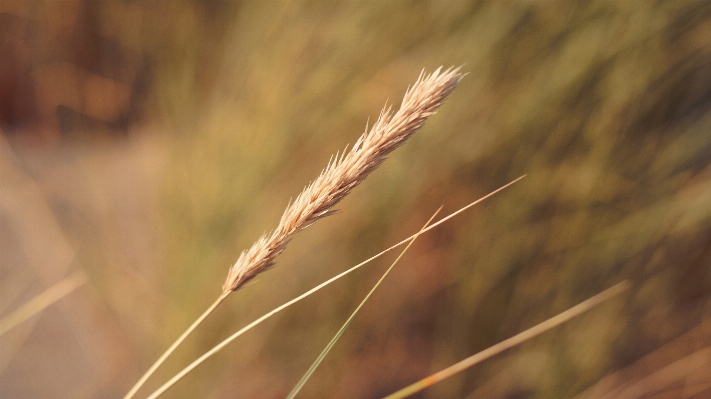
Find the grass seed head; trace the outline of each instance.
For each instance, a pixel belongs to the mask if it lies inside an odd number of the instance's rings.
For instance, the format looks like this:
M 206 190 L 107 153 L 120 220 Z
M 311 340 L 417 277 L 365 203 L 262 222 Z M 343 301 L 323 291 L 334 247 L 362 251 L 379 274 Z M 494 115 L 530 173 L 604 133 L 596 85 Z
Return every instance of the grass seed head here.
M 317 178 L 304 189 L 294 201 L 287 206 L 276 229 L 272 232 L 264 234 L 247 250 L 242 252 L 237 261 L 230 269 L 223 287 L 223 292 L 235 291 L 247 282 L 273 265 L 276 257 L 284 250 L 292 235 L 321 219 L 337 212 L 333 207 L 382 163 L 387 155 L 401 145 L 421 127 L 429 116 L 433 115 L 456 86 L 463 76 L 459 72 L 460 68 L 450 68 L 444 71 L 439 68 L 431 74 L 427 75 L 423 71 L 414 84 L 406 92 L 399 109 L 393 113 L 391 106 L 385 105 L 374 125 L 359 137 L 349 152 L 345 150 L 339 155 L 335 156 Z

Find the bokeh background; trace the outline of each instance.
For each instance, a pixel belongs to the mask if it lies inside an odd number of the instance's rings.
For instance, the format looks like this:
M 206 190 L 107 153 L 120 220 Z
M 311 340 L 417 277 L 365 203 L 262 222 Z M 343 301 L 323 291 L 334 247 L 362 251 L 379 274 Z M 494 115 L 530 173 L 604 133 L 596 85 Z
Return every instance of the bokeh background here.
M 211 346 L 264 313 L 416 231 L 441 204 L 446 214 L 525 173 L 527 179 L 419 239 L 372 298 L 301 393 L 303 398 L 373 398 L 382 396 L 515 334 L 625 279 L 633 285 L 627 293 L 552 331 L 470 369 L 419 394 L 422 398 L 711 397 L 711 2 L 699 0 L 481 1 L 169 1 L 1 0 L 0 15 L 0 318 L 75 271 L 85 272 L 89 282 L 28 321 L 0 337 L 0 398 L 120 398 L 183 329 L 217 297 L 229 266 L 261 233 L 275 227 L 285 205 L 324 167 L 333 153 L 352 143 L 388 100 L 397 103 L 422 69 L 462 65 L 467 76 L 434 118 L 339 206 L 344 211 L 298 234 L 273 269 L 228 299 L 146 385 L 142 397 Z M 252 330 L 179 383 L 166 397 L 280 398 L 286 395 L 394 257 L 391 253 Z

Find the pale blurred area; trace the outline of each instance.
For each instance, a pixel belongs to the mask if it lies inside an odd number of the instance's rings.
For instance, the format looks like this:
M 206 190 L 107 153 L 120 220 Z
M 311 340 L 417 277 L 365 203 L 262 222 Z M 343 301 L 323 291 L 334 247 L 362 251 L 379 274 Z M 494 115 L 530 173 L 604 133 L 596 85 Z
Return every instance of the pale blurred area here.
M 633 285 L 626 293 L 564 325 L 414 396 L 420 398 L 711 398 L 711 2 L 698 0 L 484 1 L 102 1 L 0 0 L 0 318 L 8 314 L 72 273 L 83 271 L 89 282 L 0 337 L 0 398 L 120 398 L 184 329 L 218 296 L 229 265 L 264 232 L 275 227 L 285 206 L 327 163 L 330 156 L 353 142 L 388 100 L 397 103 L 422 70 L 461 65 L 468 75 L 435 117 L 338 207 L 344 211 L 298 234 L 272 269 L 229 298 L 146 385 L 142 398 L 204 351 L 269 310 L 417 231 L 441 204 L 445 215 L 525 173 L 528 178 L 418 240 L 356 318 L 302 392 L 302 398 L 377 398 L 390 393 L 538 323 L 625 279 Z M 284 398 L 396 255 L 390 254 L 264 323 L 202 365 L 165 395 L 171 398 Z

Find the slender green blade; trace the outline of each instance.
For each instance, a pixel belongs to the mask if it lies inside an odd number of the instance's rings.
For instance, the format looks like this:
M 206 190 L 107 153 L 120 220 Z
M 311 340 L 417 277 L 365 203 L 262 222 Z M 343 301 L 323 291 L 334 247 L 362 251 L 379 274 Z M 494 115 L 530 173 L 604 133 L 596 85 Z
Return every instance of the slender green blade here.
M 311 376 L 322 361 L 349 325 L 355 316 L 393 268 L 403 256 L 417 238 L 423 232 L 441 210 L 441 206 L 431 217 L 418 233 L 414 236 L 400 254 L 394 261 L 369 292 L 324 349 L 292 390 L 287 397 L 287 399 L 293 399 L 298 393 Z

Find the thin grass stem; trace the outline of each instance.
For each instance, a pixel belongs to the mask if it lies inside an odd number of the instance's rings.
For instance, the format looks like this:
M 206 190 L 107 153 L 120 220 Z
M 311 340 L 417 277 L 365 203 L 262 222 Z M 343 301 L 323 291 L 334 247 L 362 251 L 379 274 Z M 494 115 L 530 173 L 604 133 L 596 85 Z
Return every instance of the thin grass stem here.
M 161 395 L 186 375 L 203 362 L 220 351 L 226 346 L 240 336 L 262 322 L 279 312 L 318 291 L 328 285 L 363 266 L 373 260 L 398 247 L 406 243 L 419 234 L 424 233 L 438 226 L 468 209 L 523 179 L 527 175 L 523 175 L 473 202 L 436 222 L 420 232 L 409 237 L 345 271 L 318 285 L 310 290 L 272 310 L 241 329 L 205 353 L 185 368 L 178 373 L 149 396 L 148 399 L 155 399 Z
M 48 307 L 83 285 L 87 282 L 87 278 L 83 271 L 77 271 L 49 288 L 5 317 L 0 320 L 0 337 L 12 329 Z
M 340 337 L 359 311 L 383 281 L 393 268 L 399 261 L 411 246 L 417 238 L 431 222 L 441 210 L 442 206 L 441 206 L 430 218 L 416 235 L 409 242 L 399 255 L 381 277 L 361 302 L 346 321 L 336 334 L 327 345 L 297 384 L 292 390 L 287 397 L 287 399 L 293 399 L 305 384 L 336 342 Z
M 412 395 L 491 357 L 520 344 L 530 339 L 564 323 L 619 294 L 629 288 L 629 284 L 626 280 L 612 287 L 561 313 L 535 326 L 444 369 L 383 398 L 386 399 L 401 399 Z
M 184 332 L 161 356 L 144 374 L 124 397 L 124 399 L 128 399 L 132 398 L 158 368 L 174 351 L 218 306 L 220 304 L 224 301 L 229 294 L 229 292 L 223 292 L 213 304 L 199 317 Z
M 123 399 L 130 399 L 171 353 L 225 298 L 229 293 L 237 290 L 249 281 L 275 264 L 275 260 L 285 249 L 291 237 L 321 219 L 337 213 L 334 207 L 381 164 L 385 161 L 386 157 L 422 127 L 427 119 L 435 113 L 463 77 L 458 68 L 450 68 L 443 71 L 441 67 L 426 76 L 423 70 L 416 82 L 406 92 L 400 107 L 394 114 L 391 106 L 386 105 L 375 124 L 358 138 L 349 152 L 345 150 L 331 159 L 325 169 L 287 206 L 276 229 L 263 235 L 247 250 L 243 251 L 229 271 L 223 287 L 223 293 L 213 306 L 206 311 L 161 357 L 141 378 Z

